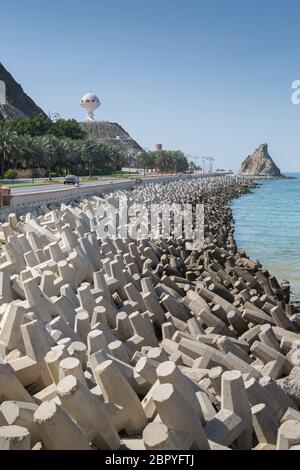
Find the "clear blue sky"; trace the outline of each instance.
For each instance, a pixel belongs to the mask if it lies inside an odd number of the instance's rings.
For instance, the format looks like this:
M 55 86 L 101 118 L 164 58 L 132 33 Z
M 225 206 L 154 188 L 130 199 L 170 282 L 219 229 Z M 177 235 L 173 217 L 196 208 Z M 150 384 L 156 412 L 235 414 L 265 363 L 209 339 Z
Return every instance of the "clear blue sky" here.
M 103 104 L 97 114 L 97 119 L 118 122 L 144 147 L 152 149 L 155 143 L 162 143 L 165 148 L 178 148 L 190 154 L 205 154 L 214 156 L 219 167 L 237 169 L 241 160 L 261 143 L 268 142 L 271 155 L 283 170 L 300 170 L 300 107 L 291 103 L 291 82 L 300 78 L 300 2 L 296 0 L 80 0 L 10 0 L 0 5 L 0 60 L 23 86 L 25 90 L 43 109 L 58 112 L 64 117 L 82 119 L 83 114 L 78 104 L 82 94 L 90 88 L 97 93 Z

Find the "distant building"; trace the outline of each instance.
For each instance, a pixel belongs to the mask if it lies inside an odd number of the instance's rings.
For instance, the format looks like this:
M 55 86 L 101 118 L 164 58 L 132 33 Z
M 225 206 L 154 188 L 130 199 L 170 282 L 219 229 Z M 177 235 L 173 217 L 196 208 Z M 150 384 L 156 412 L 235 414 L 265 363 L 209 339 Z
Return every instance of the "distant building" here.
M 162 144 L 156 144 L 155 147 L 155 151 L 162 151 Z

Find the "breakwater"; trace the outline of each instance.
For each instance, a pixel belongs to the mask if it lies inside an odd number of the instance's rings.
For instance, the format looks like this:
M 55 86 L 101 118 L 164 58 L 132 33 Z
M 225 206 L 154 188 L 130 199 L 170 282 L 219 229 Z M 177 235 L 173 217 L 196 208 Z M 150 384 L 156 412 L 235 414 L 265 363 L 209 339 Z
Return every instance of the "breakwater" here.
M 286 286 L 280 286 L 275 277 L 259 264 L 236 250 L 230 201 L 251 190 L 256 184 L 248 180 L 221 177 L 215 178 L 177 180 L 166 184 L 152 183 L 136 189 L 87 198 L 78 204 L 63 205 L 53 210 L 42 207 L 39 215 L 10 216 L 2 226 L 5 241 L 0 252 L 0 355 L 0 449 L 142 449 L 161 450 L 184 449 L 289 449 L 300 445 L 300 428 L 299 352 L 300 326 Z M 140 204 L 128 217 L 134 225 L 148 224 L 150 213 L 157 217 L 159 227 L 163 225 L 162 204 L 205 204 L 204 243 L 200 250 L 191 249 L 189 236 L 175 236 L 174 215 L 170 215 L 170 235 L 164 239 L 134 238 L 107 237 L 116 220 L 127 226 L 130 221 L 123 218 L 124 198 L 130 203 Z M 195 210 L 191 218 L 193 226 L 197 223 Z

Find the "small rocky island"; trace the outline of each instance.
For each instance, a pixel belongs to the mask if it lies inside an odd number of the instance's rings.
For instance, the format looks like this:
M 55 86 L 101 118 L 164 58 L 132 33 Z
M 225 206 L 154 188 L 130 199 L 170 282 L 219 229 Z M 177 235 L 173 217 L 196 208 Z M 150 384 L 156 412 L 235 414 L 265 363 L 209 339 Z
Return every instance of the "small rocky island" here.
M 253 154 L 248 156 L 243 162 L 240 169 L 239 173 L 246 176 L 273 177 L 282 178 L 286 178 L 282 174 L 280 170 L 274 162 L 270 155 L 268 151 L 268 144 L 266 143 L 260 145 L 254 152 Z

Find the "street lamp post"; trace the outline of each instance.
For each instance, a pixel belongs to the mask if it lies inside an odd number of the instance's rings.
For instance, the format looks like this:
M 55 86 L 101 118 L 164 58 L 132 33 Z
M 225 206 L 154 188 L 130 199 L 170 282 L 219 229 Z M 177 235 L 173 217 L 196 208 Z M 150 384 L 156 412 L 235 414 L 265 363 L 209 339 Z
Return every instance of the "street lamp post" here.
M 191 161 L 190 162 L 191 165 L 193 165 L 193 172 L 195 173 L 199 172 L 199 157 L 200 159 L 199 155 L 194 155 L 190 156 Z
M 51 133 L 50 135 L 50 130 L 49 128 L 48 135 L 48 143 L 49 147 L 48 162 L 48 180 L 51 181 L 51 160 L 50 145 Z M 55 123 L 59 118 L 60 120 L 60 115 L 57 113 L 51 113 L 49 109 L 48 118 L 48 119 Z

